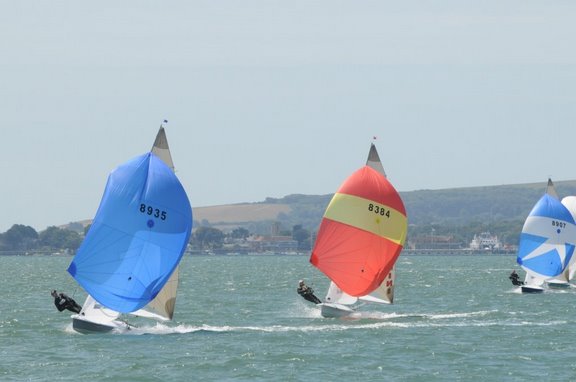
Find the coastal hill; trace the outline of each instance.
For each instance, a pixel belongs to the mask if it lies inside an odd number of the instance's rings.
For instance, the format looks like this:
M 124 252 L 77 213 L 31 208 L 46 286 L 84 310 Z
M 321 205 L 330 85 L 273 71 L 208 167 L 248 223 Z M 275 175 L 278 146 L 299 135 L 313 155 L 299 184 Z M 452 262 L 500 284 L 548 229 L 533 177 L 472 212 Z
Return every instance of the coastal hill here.
M 461 188 L 434 190 L 420 190 L 400 193 L 406 207 L 409 224 L 413 226 L 434 224 L 447 225 L 464 225 L 476 222 L 523 221 L 537 201 L 545 192 L 546 182 L 536 183 Z M 294 225 L 298 224 L 307 229 L 313 231 L 317 229 L 325 209 L 333 194 L 321 195 L 300 195 L 296 194 L 278 198 L 267 198 L 264 202 L 235 204 L 193 208 L 195 226 L 208 225 L 228 232 L 237 227 L 246 227 L 252 232 L 267 232 L 271 222 L 279 222 L 284 229 L 289 229 Z M 554 182 L 560 197 L 576 194 L 576 180 Z
M 487 229 L 509 237 L 511 241 L 516 241 L 524 220 L 536 202 L 545 193 L 546 181 L 537 183 L 430 190 L 420 190 L 400 193 L 406 207 L 410 228 L 409 232 L 411 236 L 423 234 L 433 229 L 437 234 L 454 233 L 456 229 L 469 230 L 471 235 L 479 230 Z M 317 230 L 326 207 L 334 194 L 318 195 L 308 195 L 294 194 L 279 198 L 268 198 L 264 201 L 260 202 L 198 207 L 193 207 L 194 227 L 207 226 L 228 232 L 240 227 L 248 229 L 251 233 L 270 234 L 273 226 L 284 231 L 290 231 L 296 224 L 312 232 Z M 560 198 L 570 195 L 576 195 L 576 180 L 554 182 Z M 80 233 L 89 224 L 90 220 L 60 226 Z M 470 239 L 463 233 L 465 241 Z

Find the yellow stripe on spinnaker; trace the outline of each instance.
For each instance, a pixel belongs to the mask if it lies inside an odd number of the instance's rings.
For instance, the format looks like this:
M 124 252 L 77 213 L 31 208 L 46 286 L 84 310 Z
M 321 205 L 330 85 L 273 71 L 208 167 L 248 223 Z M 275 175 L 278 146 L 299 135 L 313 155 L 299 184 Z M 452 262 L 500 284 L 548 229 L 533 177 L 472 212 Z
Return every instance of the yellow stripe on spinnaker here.
M 375 234 L 403 246 L 406 237 L 407 225 L 407 220 L 406 216 L 394 209 L 367 199 L 351 195 L 336 193 L 332 199 L 324 215 L 325 218 L 355 227 Z

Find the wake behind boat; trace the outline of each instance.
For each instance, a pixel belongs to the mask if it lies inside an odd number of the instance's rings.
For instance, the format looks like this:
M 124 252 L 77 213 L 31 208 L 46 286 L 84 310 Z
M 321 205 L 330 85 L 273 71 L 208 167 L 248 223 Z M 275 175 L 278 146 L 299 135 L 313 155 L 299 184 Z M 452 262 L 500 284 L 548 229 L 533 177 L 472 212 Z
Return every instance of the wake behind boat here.
M 105 332 L 130 329 L 130 325 L 119 318 L 123 313 L 161 320 L 172 319 L 178 282 L 178 266 L 188 242 L 192 226 L 192 211 L 185 191 L 173 171 L 173 166 L 163 126 L 161 126 L 151 151 L 119 166 L 110 174 L 103 197 L 89 232 L 67 270 L 86 291 L 88 295 L 80 313 L 72 316 L 74 330 L 82 333 Z
M 357 301 L 387 304 L 393 303 L 395 274 L 394 265 L 403 247 L 407 231 L 407 220 L 404 205 L 398 193 L 388 181 L 375 146 L 372 143 L 366 165 L 351 175 L 341 186 L 332 199 L 325 212 L 310 259 L 311 263 L 324 273 L 331 281 L 325 301 L 319 304 L 323 317 L 345 317 L 354 313 Z

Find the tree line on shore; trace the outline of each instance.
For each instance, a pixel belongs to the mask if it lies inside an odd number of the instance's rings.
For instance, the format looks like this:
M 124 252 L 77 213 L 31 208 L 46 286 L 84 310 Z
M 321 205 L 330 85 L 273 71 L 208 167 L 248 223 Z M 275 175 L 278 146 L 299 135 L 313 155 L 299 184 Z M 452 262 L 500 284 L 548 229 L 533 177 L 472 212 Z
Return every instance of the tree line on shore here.
M 5 232 L 0 234 L 0 253 L 9 254 L 23 254 L 35 252 L 75 251 L 81 244 L 83 237 L 81 234 L 75 231 L 52 226 L 40 232 L 29 226 L 19 224 L 15 224 Z
M 467 248 L 474 236 L 483 232 L 490 232 L 497 235 L 504 246 L 513 246 L 517 244 L 523 222 L 519 220 L 512 221 L 482 222 L 471 222 L 467 224 L 460 224 L 434 223 L 409 226 L 408 236 L 405 247 L 423 249 L 440 249 L 444 248 L 457 249 Z M 54 253 L 58 252 L 73 253 L 78 249 L 89 227 L 85 227 L 82 231 L 52 226 L 40 232 L 29 226 L 16 224 L 5 232 L 0 234 L 0 254 L 9 255 L 16 255 L 32 253 Z M 260 233 L 254 233 L 243 227 L 238 227 L 228 232 L 204 224 L 194 229 L 193 233 L 190 238 L 190 248 L 194 250 L 218 250 L 224 248 L 226 243 L 242 242 L 254 235 L 264 235 Z M 278 235 L 290 238 L 297 242 L 298 250 L 306 251 L 312 248 L 315 235 L 315 231 L 309 230 L 298 224 L 288 228 L 279 230 Z
M 51 253 L 60 252 L 73 253 L 79 248 L 85 235 L 89 229 L 88 225 L 81 233 L 76 230 L 52 226 L 42 231 L 38 232 L 32 227 L 15 223 L 10 229 L 0 235 L 0 254 L 11 255 L 17 255 L 33 253 Z M 252 235 L 246 228 L 240 227 L 234 229 L 227 234 L 217 228 L 206 226 L 199 226 L 191 235 L 189 244 L 193 249 L 204 250 L 210 250 L 222 248 L 226 240 L 245 240 Z M 299 243 L 299 249 L 310 249 L 310 232 L 298 224 L 289 231 L 280 232 L 280 234 L 289 236 Z

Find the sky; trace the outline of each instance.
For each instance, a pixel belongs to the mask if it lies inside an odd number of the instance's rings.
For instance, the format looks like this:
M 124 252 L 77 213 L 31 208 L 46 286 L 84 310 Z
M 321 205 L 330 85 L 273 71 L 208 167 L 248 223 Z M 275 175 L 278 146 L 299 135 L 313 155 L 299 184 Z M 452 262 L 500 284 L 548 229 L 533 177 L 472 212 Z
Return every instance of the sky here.
M 544 188 L 548 176 L 555 180 L 576 180 L 576 51 L 574 47 L 576 2 L 532 0 L 457 1 L 225 0 L 108 1 L 1 1 L 0 5 L 0 88 L 1 142 L 0 233 L 19 223 L 40 229 L 94 217 L 110 170 L 150 149 L 162 120 L 167 119 L 166 131 L 178 177 L 186 190 L 193 207 L 261 201 L 293 194 L 325 195 L 335 192 L 344 179 L 364 164 L 373 138 L 390 181 L 400 191 L 541 182 Z

